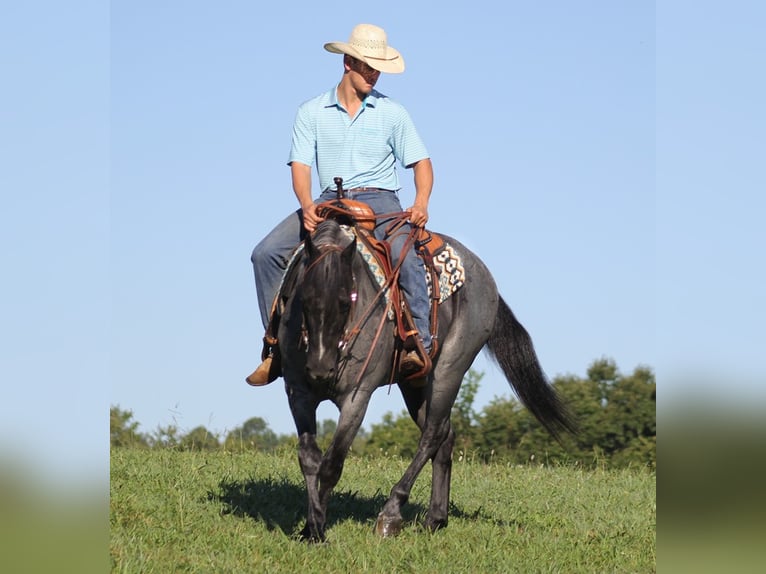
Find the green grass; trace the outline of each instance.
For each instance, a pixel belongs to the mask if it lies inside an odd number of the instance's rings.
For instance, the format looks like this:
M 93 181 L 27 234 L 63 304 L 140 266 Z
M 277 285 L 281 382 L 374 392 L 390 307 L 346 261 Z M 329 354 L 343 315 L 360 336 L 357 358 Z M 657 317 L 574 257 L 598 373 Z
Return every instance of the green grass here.
M 406 528 L 397 539 L 379 539 L 372 531 L 374 521 L 390 489 L 403 472 L 408 461 L 386 457 L 349 458 L 329 508 L 327 544 L 309 545 L 294 539 L 304 522 L 306 499 L 295 451 L 276 454 L 115 449 L 111 450 L 110 548 L 112 572 L 137 573 L 199 572 L 203 573 L 268 572 L 410 572 L 423 573 L 553 572 L 572 573 L 655 572 L 656 490 L 655 474 L 642 469 L 611 471 L 489 465 L 458 461 L 454 462 L 449 527 L 433 534 L 416 527 L 427 509 L 430 493 L 430 466 L 420 475 L 405 511 Z

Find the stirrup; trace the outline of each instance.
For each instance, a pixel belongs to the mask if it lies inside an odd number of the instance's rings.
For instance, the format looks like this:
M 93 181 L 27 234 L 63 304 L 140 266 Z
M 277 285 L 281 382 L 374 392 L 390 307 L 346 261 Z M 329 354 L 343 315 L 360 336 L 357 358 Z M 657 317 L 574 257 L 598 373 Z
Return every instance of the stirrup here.
M 262 361 L 265 361 L 267 358 L 272 357 L 276 354 L 278 354 L 278 339 L 267 334 L 263 338 L 263 346 L 261 356 Z
M 247 383 L 252 386 L 264 386 L 271 383 L 282 375 L 281 368 L 281 355 L 278 349 L 278 339 L 268 336 L 264 336 L 264 346 L 262 352 L 262 363 L 249 375 L 245 379 Z
M 400 359 L 399 368 L 400 377 L 416 386 L 423 386 L 432 368 L 431 354 L 426 351 L 419 337 L 415 339 L 415 348 L 409 351 L 405 345 L 405 352 Z

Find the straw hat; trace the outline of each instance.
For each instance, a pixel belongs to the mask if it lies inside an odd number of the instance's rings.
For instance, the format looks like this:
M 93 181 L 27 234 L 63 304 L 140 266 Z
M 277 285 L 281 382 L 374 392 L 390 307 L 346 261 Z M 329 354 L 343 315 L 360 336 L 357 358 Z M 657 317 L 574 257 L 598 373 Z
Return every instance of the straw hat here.
M 328 52 L 347 54 L 364 62 L 375 70 L 387 73 L 402 73 L 405 67 L 403 58 L 397 50 L 387 45 L 387 37 L 385 31 L 380 27 L 369 24 L 358 24 L 352 31 L 348 43 L 340 42 L 325 43 L 324 47 Z

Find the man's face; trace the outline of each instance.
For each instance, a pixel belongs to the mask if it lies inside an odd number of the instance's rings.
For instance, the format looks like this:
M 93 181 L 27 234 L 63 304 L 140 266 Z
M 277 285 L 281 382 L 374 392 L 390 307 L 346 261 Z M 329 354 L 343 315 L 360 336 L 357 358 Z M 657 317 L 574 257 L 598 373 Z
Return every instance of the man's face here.
M 360 88 L 362 82 L 366 84 L 365 89 L 360 89 L 360 91 L 367 93 L 374 87 L 377 82 L 381 72 L 372 68 L 363 61 L 353 58 L 349 58 L 349 67 L 352 73 L 356 75 L 355 80 L 360 80 L 360 82 L 354 82 L 355 87 Z

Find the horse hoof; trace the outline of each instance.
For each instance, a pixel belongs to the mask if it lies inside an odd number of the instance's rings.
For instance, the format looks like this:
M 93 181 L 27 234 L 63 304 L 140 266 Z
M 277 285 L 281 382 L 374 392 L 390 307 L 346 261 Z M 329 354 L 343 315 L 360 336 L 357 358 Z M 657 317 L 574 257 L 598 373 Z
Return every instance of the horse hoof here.
M 322 544 L 326 542 L 324 532 L 319 530 L 315 528 L 310 528 L 307 524 L 299 534 L 299 539 L 304 542 L 311 544 Z
M 382 537 L 394 537 L 400 534 L 402 529 L 402 518 L 391 518 L 380 514 L 376 521 L 374 533 Z
M 431 519 L 425 521 L 423 525 L 425 529 L 432 533 L 436 532 L 436 531 L 441 529 L 446 528 L 448 523 L 447 519 L 429 520 Z

